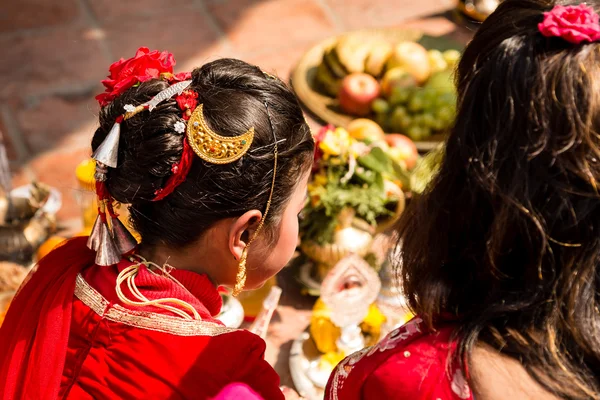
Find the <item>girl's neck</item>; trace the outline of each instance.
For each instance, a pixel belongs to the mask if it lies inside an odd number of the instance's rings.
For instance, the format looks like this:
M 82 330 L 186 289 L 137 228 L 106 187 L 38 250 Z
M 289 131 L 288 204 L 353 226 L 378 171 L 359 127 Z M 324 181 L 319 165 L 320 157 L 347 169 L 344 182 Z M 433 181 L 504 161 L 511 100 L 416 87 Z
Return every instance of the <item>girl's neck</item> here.
M 167 264 L 172 267 L 177 269 L 184 270 L 206 275 L 215 286 L 219 285 L 213 270 L 212 272 L 210 266 L 215 264 L 210 259 L 199 254 L 197 248 L 193 253 L 184 249 L 175 249 L 168 247 L 160 246 L 148 246 L 141 244 L 139 247 L 138 254 L 147 260 L 159 265 L 163 265 Z

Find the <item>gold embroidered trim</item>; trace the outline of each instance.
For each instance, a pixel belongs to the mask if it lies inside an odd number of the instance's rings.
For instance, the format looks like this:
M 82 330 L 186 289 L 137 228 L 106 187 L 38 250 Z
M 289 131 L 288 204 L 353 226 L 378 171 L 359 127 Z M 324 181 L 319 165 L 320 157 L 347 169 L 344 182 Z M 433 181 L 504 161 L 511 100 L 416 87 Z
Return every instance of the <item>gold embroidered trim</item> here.
M 237 329 L 227 328 L 207 321 L 187 320 L 180 318 L 156 313 L 130 310 L 118 305 L 112 305 L 97 291 L 86 282 L 83 277 L 79 274 L 76 279 L 75 296 L 102 318 L 112 321 L 139 328 L 150 330 L 181 336 L 216 336 L 237 331 Z

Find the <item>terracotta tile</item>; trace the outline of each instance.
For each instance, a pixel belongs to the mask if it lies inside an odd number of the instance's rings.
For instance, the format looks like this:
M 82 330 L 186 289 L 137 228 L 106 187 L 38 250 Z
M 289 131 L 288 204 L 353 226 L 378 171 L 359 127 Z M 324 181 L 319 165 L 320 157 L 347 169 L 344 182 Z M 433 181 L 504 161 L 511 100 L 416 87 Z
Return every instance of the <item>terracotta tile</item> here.
M 97 40 L 86 37 L 88 32 L 81 28 L 66 27 L 46 32 L 29 33 L 0 37 L 0 46 L 3 50 L 3 61 L 0 65 L 0 99 L 17 96 L 22 97 L 32 94 L 42 93 L 66 86 L 74 90 L 81 90 L 77 87 L 99 80 L 106 74 L 107 64 Z
M 71 99 L 54 96 L 43 99 L 36 104 L 20 108 L 16 113 L 20 130 L 24 136 L 30 151 L 34 154 L 55 149 L 80 148 L 89 148 L 95 130 L 98 124 L 97 116 L 98 106 L 95 100 L 91 97 L 80 99 Z
M 77 195 L 79 188 L 75 176 L 75 169 L 78 164 L 89 157 L 91 152 L 88 147 L 79 149 L 65 150 L 59 150 L 43 154 L 31 160 L 30 165 L 38 180 L 60 190 L 62 197 L 63 205 L 57 216 L 58 220 L 76 218 L 81 215 L 77 202 Z
M 218 44 L 212 47 L 214 48 L 209 52 L 202 52 L 187 58 L 183 59 L 175 54 L 178 63 L 176 69 L 178 71 L 190 71 L 216 59 L 225 58 L 235 58 L 247 61 L 247 60 L 244 56 L 225 45 Z
M 267 54 L 254 56 L 255 55 L 249 55 L 244 58 L 247 62 L 257 65 L 264 71 L 275 75 L 286 82 L 289 82 L 293 70 L 303 54 L 307 49 L 306 45 L 302 45 L 284 50 L 271 52 Z
M 18 168 L 12 172 L 12 189 L 29 184 L 35 176 L 31 173 L 32 172 L 22 168 Z
M 194 4 L 194 0 L 129 0 L 125 1 L 103 0 L 90 0 L 89 5 L 94 15 L 99 21 L 104 22 L 118 19 L 122 23 L 126 18 L 128 23 L 133 19 L 137 17 L 144 17 L 169 14 L 176 10 L 187 7 Z
M 471 30 L 464 26 L 459 26 L 448 19 L 444 17 L 436 17 L 432 18 L 427 18 L 408 21 L 401 26 L 405 27 L 414 28 L 420 30 L 429 35 L 434 36 L 446 36 L 459 43 L 466 44 L 471 39 L 475 32 L 476 31 Z
M 422 16 L 436 14 L 444 11 L 448 8 L 443 1 L 445 0 L 423 0 L 419 1 L 407 0 L 355 0 L 351 1 L 343 0 L 325 0 L 331 9 L 337 16 L 345 29 L 350 30 L 367 28 L 396 26 L 406 20 Z
M 176 71 L 182 71 L 181 66 L 191 59 L 199 59 L 204 60 L 215 54 L 223 53 L 223 47 L 218 36 L 208 25 L 205 15 L 196 10 L 173 10 L 171 12 L 155 16 L 151 18 L 138 18 L 130 20 L 125 24 L 121 21 L 112 22 L 105 25 L 106 37 L 115 59 L 132 57 L 140 46 L 145 46 L 152 49 L 167 50 L 173 53 L 177 62 Z
M 2 13 L 0 13 L 0 32 L 8 32 L 23 29 L 27 29 L 61 25 L 65 25 L 76 20 L 81 16 L 81 12 L 78 0 L 62 0 L 58 1 L 38 0 L 20 0 L 18 1 L 5 1 L 2 5 Z
M 293 44 L 311 43 L 336 33 L 334 24 L 316 0 L 269 0 L 265 1 L 255 0 L 208 0 L 208 7 L 237 50 L 242 51 L 247 54 L 257 51 L 266 52 L 277 49 L 286 48 Z

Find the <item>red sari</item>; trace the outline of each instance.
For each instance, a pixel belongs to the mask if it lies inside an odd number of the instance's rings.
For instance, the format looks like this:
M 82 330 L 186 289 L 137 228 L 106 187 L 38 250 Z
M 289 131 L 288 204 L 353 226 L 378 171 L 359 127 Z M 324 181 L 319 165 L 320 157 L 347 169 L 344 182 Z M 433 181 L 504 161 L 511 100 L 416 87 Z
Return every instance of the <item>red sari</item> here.
M 184 287 L 141 266 L 135 279 L 136 286 L 147 299 L 176 298 L 191 304 L 202 320 L 187 320 L 169 311 L 150 306 L 132 307 L 122 303 L 115 293 L 115 280 L 120 271 L 133 264 L 124 260 L 118 266 L 100 267 L 93 264 L 94 254 L 85 247 L 86 238 L 77 238 L 51 253 L 43 260 L 13 301 L 0 332 L 0 391 L 2 399 L 113 399 L 117 398 L 148 399 L 208 399 L 214 397 L 231 382 L 244 383 L 265 399 L 284 399 L 279 387 L 279 377 L 264 359 L 265 341 L 247 331 L 227 328 L 214 318 L 221 308 L 221 299 L 216 288 L 206 276 L 175 269 L 171 273 Z M 121 285 L 127 298 L 133 298 L 125 285 Z
M 344 359 L 335 369 L 328 382 L 325 400 L 357 400 L 361 399 L 386 400 L 400 399 L 421 400 L 474 400 L 465 375 L 453 356 L 457 343 L 452 338 L 454 326 L 445 326 L 435 332 L 428 331 L 420 318 L 415 318 L 403 326 L 393 331 L 375 346 L 360 351 Z

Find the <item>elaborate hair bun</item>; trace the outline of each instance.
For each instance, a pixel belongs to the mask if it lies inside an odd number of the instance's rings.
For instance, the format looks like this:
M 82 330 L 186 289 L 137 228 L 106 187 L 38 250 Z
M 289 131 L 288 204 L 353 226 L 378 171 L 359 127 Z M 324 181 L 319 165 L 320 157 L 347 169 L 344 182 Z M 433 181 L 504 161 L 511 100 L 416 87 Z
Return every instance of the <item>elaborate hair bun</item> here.
M 122 123 L 118 155 L 119 163 L 117 168 L 109 168 L 106 185 L 111 195 L 117 200 L 124 203 L 133 203 L 153 200 L 156 190 L 161 188 L 165 180 L 171 173 L 172 165 L 178 162 L 183 149 L 182 138 L 183 134 L 175 129 L 175 124 L 181 120 L 181 112 L 174 99 L 170 99 L 160 104 L 154 111 L 139 114 Z M 106 137 L 117 117 L 123 114 L 125 105 L 138 105 L 144 103 L 169 86 L 168 82 L 158 79 L 153 79 L 127 90 L 100 110 L 100 126 L 97 130 L 92 141 L 92 149 L 95 150 Z
M 187 115 L 177 103 L 186 99 L 171 98 L 161 103 L 151 112 L 142 112 L 122 122 L 118 154 L 119 160 L 117 168 L 110 168 L 107 174 L 106 186 L 110 194 L 118 201 L 130 204 L 131 223 L 147 245 L 160 243 L 175 247 L 184 247 L 197 239 L 218 220 L 239 215 L 251 209 L 263 210 L 269 197 L 274 174 L 276 176 L 270 212 L 265 220 L 265 228 L 272 227 L 271 221 L 277 220 L 297 184 L 299 175 L 311 167 L 314 143 L 300 106 L 293 92 L 280 80 L 271 79 L 257 67 L 235 59 L 222 59 L 207 64 L 194 70 L 191 75 L 192 82 L 188 90 L 194 93 L 194 106 L 202 104 L 204 120 L 210 129 L 225 137 L 238 136 L 254 127 L 254 134 L 251 146 L 239 160 L 223 165 L 210 163 L 195 155 L 187 178 L 161 201 L 152 201 L 156 194 L 173 174 L 172 167 L 182 158 L 185 130 L 180 126 Z M 95 133 L 91 148 L 95 150 L 106 137 L 117 117 L 123 114 L 125 105 L 137 106 L 146 102 L 170 85 L 159 76 L 130 87 L 100 110 L 100 126 Z M 266 106 L 267 104 L 275 133 L 280 140 L 277 175 L 273 173 L 274 157 L 273 135 Z M 266 229 L 271 234 L 276 230 Z

